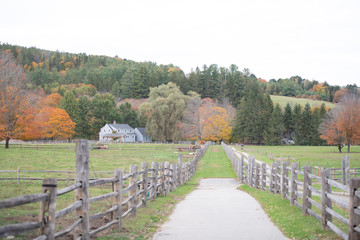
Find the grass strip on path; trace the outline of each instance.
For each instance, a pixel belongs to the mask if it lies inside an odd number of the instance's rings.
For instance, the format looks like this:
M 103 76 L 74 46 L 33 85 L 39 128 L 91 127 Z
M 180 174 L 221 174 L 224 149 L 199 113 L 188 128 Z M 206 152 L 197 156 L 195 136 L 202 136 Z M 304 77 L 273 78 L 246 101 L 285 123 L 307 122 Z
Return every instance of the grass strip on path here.
M 159 197 L 153 202 L 148 202 L 147 208 L 142 208 L 138 210 L 138 216 L 134 218 L 125 219 L 123 223 L 123 230 L 119 232 L 114 230 L 105 236 L 98 238 L 101 239 L 110 239 L 133 240 L 137 240 L 150 239 L 151 237 L 172 212 L 177 203 L 184 199 L 185 196 L 196 188 L 201 178 L 235 178 L 236 176 L 232 168 L 231 163 L 227 158 L 221 146 L 210 146 L 205 154 L 198 164 L 198 167 L 194 176 L 185 184 L 169 194 L 165 197 Z

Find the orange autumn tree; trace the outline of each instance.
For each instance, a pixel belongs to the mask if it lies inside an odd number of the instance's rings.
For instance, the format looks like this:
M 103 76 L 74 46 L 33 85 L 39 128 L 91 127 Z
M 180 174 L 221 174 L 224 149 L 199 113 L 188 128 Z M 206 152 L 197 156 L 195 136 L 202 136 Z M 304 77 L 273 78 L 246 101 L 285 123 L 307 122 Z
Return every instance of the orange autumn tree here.
M 38 113 L 36 121 L 43 138 L 60 139 L 64 139 L 71 138 L 75 133 L 74 129 L 76 124 L 72 121 L 66 111 L 62 109 L 58 108 L 49 107 L 45 107 Z
M 329 112 L 322 124 L 320 128 L 320 132 L 322 133 L 321 138 L 327 141 L 328 145 L 329 144 L 337 145 L 340 153 L 343 144 L 346 144 L 348 148 L 347 151 L 350 152 L 350 147 L 352 144 L 356 144 L 360 143 L 360 100 L 359 96 L 349 94 L 344 97 L 340 102 L 340 106 L 336 109 Z
M 0 51 L 0 139 L 5 139 L 5 148 L 9 148 L 9 143 L 10 139 L 20 138 L 23 131 L 21 121 L 27 114 L 32 101 L 30 91 L 26 90 L 27 79 L 24 70 L 18 65 L 12 55 L 4 51 Z
M 228 122 L 227 123 L 228 115 L 225 109 L 218 107 L 214 107 L 216 108 L 212 111 L 217 113 L 216 114 L 208 118 L 208 119 L 204 124 L 202 135 L 202 140 L 208 141 L 212 141 L 229 140 L 231 136 L 231 133 L 232 129 Z

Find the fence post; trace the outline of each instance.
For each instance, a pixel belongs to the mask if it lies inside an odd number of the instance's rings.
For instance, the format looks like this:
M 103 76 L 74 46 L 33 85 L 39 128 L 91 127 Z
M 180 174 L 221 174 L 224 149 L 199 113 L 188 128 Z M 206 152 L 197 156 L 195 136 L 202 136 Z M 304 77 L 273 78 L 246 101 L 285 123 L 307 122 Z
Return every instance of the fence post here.
M 39 221 L 45 223 L 44 227 L 39 229 L 39 234 L 41 235 L 45 234 L 47 238 L 51 240 L 54 239 L 55 229 L 55 222 L 56 204 L 56 200 L 57 194 L 56 196 L 57 186 L 57 179 L 49 178 L 44 178 L 42 184 L 42 193 L 48 193 L 49 197 L 47 201 L 42 201 L 40 204 L 40 208 Z M 48 216 L 44 216 L 46 212 L 48 212 Z
M 174 191 L 174 181 L 173 177 L 174 175 L 174 164 L 170 164 L 169 169 L 170 169 L 169 172 L 169 191 Z
M 170 188 L 170 164 L 169 162 L 165 162 L 165 173 L 166 171 L 165 178 L 165 185 L 166 193 L 169 193 L 171 191 Z
M 349 230 L 348 234 L 349 238 L 347 239 L 351 240 L 360 239 L 360 234 L 356 231 L 354 230 L 354 226 L 355 227 L 359 228 L 360 221 L 360 217 L 359 215 L 355 213 L 355 211 L 360 205 L 360 199 L 355 192 L 360 188 L 360 178 L 352 178 L 354 179 L 350 179 L 350 197 L 349 206 L 350 210 L 349 217 Z
M 275 176 L 274 171 L 275 163 L 271 163 L 270 176 L 269 192 L 272 193 L 274 193 L 274 180 L 275 182 L 274 174 Z
M 132 187 L 130 191 L 130 195 L 132 199 L 130 201 L 131 209 L 131 214 L 132 216 L 136 216 L 137 214 L 137 180 L 138 176 L 137 165 L 131 165 L 130 168 L 130 172 L 132 175 L 129 179 L 129 186 L 133 186 Z
M 327 222 L 328 221 L 332 222 L 332 215 L 328 213 L 327 214 L 326 208 L 328 208 L 332 209 L 332 201 L 327 197 L 327 193 L 331 193 L 331 185 L 326 181 L 329 179 L 331 179 L 331 170 L 329 169 L 323 169 L 321 172 L 321 202 L 322 206 L 321 210 L 322 224 L 322 229 L 328 229 Z
M 260 188 L 261 184 L 260 186 L 260 164 L 257 163 L 256 165 L 255 176 L 256 174 L 255 179 L 255 186 L 256 188 Z
M 304 166 L 304 171 L 303 190 L 303 207 L 302 209 L 303 215 L 308 215 L 307 209 L 311 209 L 312 204 L 311 203 L 307 198 L 310 197 L 311 199 L 311 191 L 308 187 L 310 184 L 310 186 L 312 185 L 312 181 L 310 177 L 308 176 L 309 172 L 311 175 L 312 171 L 312 167 L 310 166 Z
M 113 188 L 113 191 L 118 193 L 118 194 L 115 198 L 114 204 L 118 206 L 118 208 L 114 213 L 113 217 L 117 219 L 118 221 L 118 229 L 120 230 L 122 226 L 122 191 L 123 179 L 122 181 L 123 176 L 122 171 L 119 169 L 115 169 L 114 172 L 114 177 L 119 181 L 117 181 L 112 184 Z
M 141 165 L 142 172 L 143 172 L 141 176 L 142 182 L 143 180 L 141 187 L 144 192 L 143 191 L 142 198 L 142 206 L 145 207 L 147 206 L 148 188 L 148 163 L 144 162 L 142 162 Z
M 172 176 L 171 180 L 172 190 L 173 192 L 177 187 L 176 183 L 177 179 L 176 181 L 177 171 L 176 164 L 174 163 L 172 164 L 171 165 L 172 171 L 172 175 L 170 176 Z
M 346 174 L 345 170 L 346 168 L 345 163 L 346 159 L 345 161 L 346 157 L 344 156 L 342 156 L 342 179 L 343 185 L 346 185 Z
M 86 240 L 90 239 L 89 214 L 89 204 L 90 206 L 89 199 L 89 148 L 87 140 L 82 139 L 76 141 L 76 154 L 75 177 L 75 183 L 80 182 L 82 183 L 82 187 L 75 190 L 75 201 L 82 201 L 82 206 L 76 209 L 76 214 L 78 218 L 82 218 L 82 222 L 79 224 L 78 231 L 75 231 L 75 236 L 76 240 L 80 236 Z
M 348 154 L 345 159 L 346 163 L 346 170 L 345 168 L 346 176 L 346 185 L 349 185 L 350 183 L 350 160 Z
M 276 170 L 275 173 L 275 190 L 276 194 L 280 194 L 281 188 L 281 180 L 280 169 L 281 169 L 280 165 L 280 161 L 276 161 L 275 170 Z
M 290 201 L 290 205 L 294 205 L 297 200 L 297 196 L 296 193 L 297 189 L 297 185 L 295 181 L 296 179 L 297 181 L 297 174 L 296 172 L 298 165 L 297 163 L 292 163 L 291 166 L 291 186 Z
M 160 163 L 160 172 L 159 170 L 160 179 L 159 183 L 161 187 L 160 193 L 161 191 L 162 196 L 166 196 L 165 181 L 164 163 Z
M 243 177 L 244 173 L 243 175 L 244 167 L 244 158 L 242 154 L 241 157 L 239 161 L 240 161 L 239 166 L 239 178 L 241 183 L 244 183 L 244 175 Z
M 152 186 L 153 184 L 152 199 L 153 201 L 156 200 L 157 194 L 157 186 L 158 178 L 157 180 L 158 170 L 158 163 L 156 162 L 152 162 Z
M 179 165 L 178 172 L 178 181 L 179 185 L 177 186 L 181 186 L 183 184 L 182 179 L 182 170 L 183 172 L 182 165 L 182 154 L 179 154 L 178 157 L 178 167 Z
M 262 163 L 261 166 L 261 176 L 262 174 L 261 181 L 261 188 L 262 190 L 266 190 L 266 163 Z
M 285 199 L 287 197 L 288 193 L 288 171 L 287 166 L 288 168 L 289 163 L 288 161 L 284 161 L 283 163 L 282 161 L 282 178 L 281 182 L 282 186 L 281 188 L 282 198 Z

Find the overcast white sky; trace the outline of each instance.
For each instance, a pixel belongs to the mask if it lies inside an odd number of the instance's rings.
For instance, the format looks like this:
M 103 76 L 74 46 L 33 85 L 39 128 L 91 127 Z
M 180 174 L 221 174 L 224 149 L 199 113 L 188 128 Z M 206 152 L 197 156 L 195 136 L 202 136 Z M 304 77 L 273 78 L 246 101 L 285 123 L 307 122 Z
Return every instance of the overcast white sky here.
M 290 77 L 296 75 L 312 80 L 326 81 L 332 85 L 360 84 L 360 0 L 303 0 L 299 1 L 287 0 L 222 0 L 218 1 L 204 0 L 151 0 L 105 0 L 101 1 L 65 0 L 58 1 L 42 0 L 0 0 L 0 41 L 23 46 L 34 46 L 42 49 L 113 56 L 139 61 L 151 61 L 160 64 L 173 64 L 180 67 L 187 73 L 197 66 L 216 64 L 227 67 L 234 63 L 241 69 L 246 67 L 257 76 L 267 80 Z

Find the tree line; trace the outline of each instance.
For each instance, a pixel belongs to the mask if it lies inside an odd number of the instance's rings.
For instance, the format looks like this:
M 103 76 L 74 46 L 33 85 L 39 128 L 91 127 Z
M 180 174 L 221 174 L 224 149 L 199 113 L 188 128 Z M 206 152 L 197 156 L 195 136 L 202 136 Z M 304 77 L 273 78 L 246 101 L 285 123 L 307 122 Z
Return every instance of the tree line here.
M 31 81 L 31 88 L 43 89 L 47 94 L 58 92 L 63 95 L 60 89 L 62 85 L 81 84 L 92 85 L 101 93 L 112 93 L 116 98 L 123 99 L 129 98 L 140 99 L 149 97 L 150 87 L 155 87 L 172 82 L 176 84 L 185 95 L 190 91 L 197 92 L 201 98 L 207 98 L 216 99 L 221 102 L 228 99 L 234 107 L 238 105 L 244 93 L 244 88 L 249 80 L 258 79 L 268 94 L 319 99 L 332 102 L 340 100 L 341 91 L 356 92 L 357 88 L 356 84 L 348 85 L 344 88 L 337 86 L 331 86 L 325 82 L 312 81 L 296 76 L 284 79 L 272 79 L 268 82 L 257 77 L 246 68 L 239 70 L 238 66 L 232 65 L 227 68 L 213 64 L 209 66 L 195 67 L 191 72 L 186 74 L 179 68 L 172 64 L 164 65 L 158 65 L 152 62 L 137 62 L 122 58 L 81 54 L 43 50 L 32 47 L 28 48 L 2 43 L 0 48 L 12 54 L 28 74 Z

